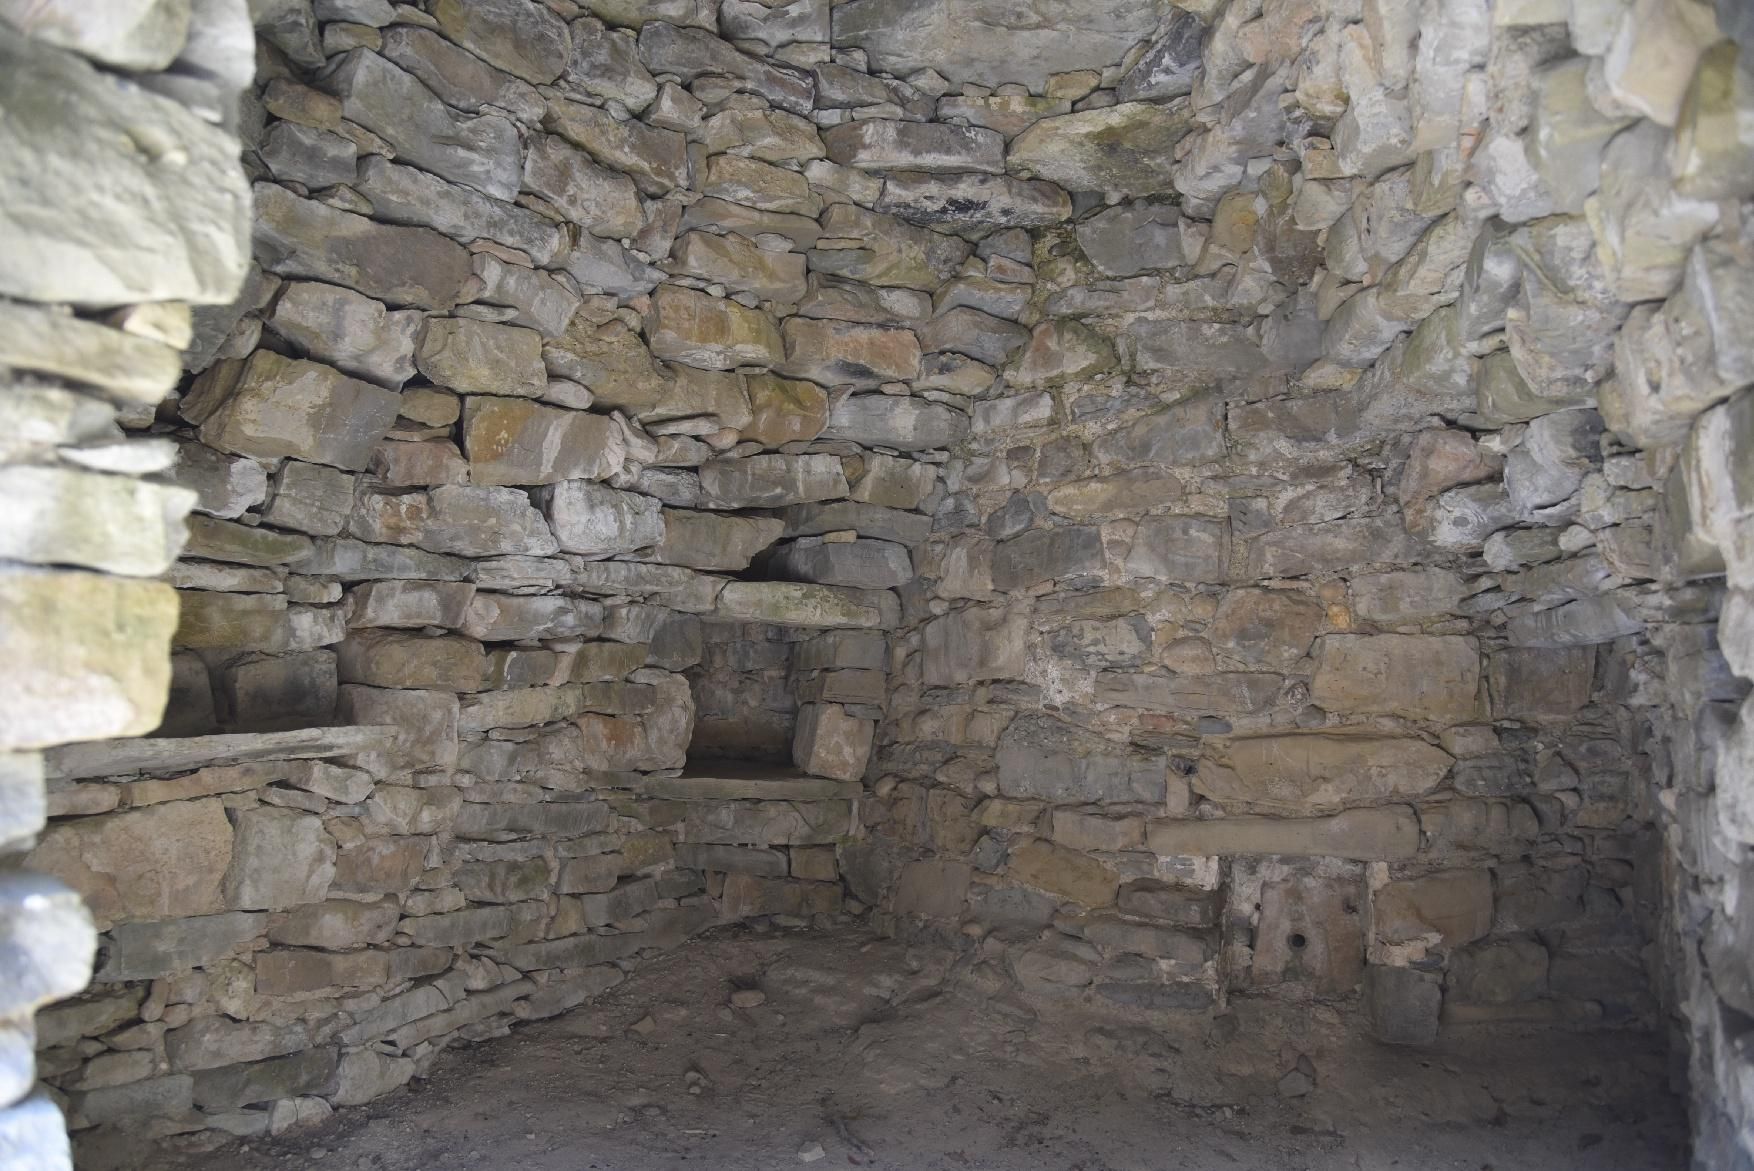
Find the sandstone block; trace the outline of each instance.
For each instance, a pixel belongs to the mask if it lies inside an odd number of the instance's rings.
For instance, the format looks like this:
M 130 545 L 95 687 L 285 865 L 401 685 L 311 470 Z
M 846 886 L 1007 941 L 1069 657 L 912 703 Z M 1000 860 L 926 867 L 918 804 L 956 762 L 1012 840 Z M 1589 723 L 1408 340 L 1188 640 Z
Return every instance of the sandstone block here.
M 1354 733 L 1296 732 L 1237 737 L 1218 749 L 1212 757 L 1202 761 L 1193 783 L 1197 791 L 1222 804 L 1302 816 L 1388 799 L 1416 797 L 1434 790 L 1447 774 L 1452 762 L 1447 753 L 1416 738 Z
M 30 671 L 17 673 L 0 701 L 0 744 L 13 749 L 149 733 L 161 720 L 170 682 L 169 643 L 178 621 L 176 593 L 162 583 L 123 579 L 96 574 L 14 570 L 0 576 L 0 660 L 31 665 Z
M 829 455 L 800 455 L 760 454 L 737 459 L 715 459 L 701 465 L 700 474 L 704 503 L 721 508 L 775 507 L 845 497 L 849 490 L 841 462 L 837 457 Z
M 863 777 L 874 737 L 875 723 L 849 714 L 842 705 L 830 703 L 806 703 L 800 708 L 792 747 L 793 760 L 805 773 L 847 781 L 858 781 Z
M 400 398 L 395 392 L 345 376 L 330 367 L 258 350 L 245 362 L 225 362 L 204 374 L 194 393 L 206 411 L 199 432 L 202 442 L 220 450 L 267 459 L 289 457 L 354 471 L 362 470 L 398 414 Z
M 636 187 L 630 178 L 597 165 L 585 154 L 556 135 L 534 135 L 525 156 L 522 178 L 523 187 L 549 201 L 568 218 L 594 235 L 617 239 L 634 236 L 645 222 Z
M 866 388 L 885 382 L 910 380 L 920 373 L 920 342 L 911 330 L 874 325 L 794 316 L 786 319 L 783 327 L 785 354 L 782 373 L 829 386 L 848 384 Z M 831 420 L 830 433 L 837 425 Z
M 178 101 L 145 91 L 121 76 L 102 71 L 78 56 L 9 32 L 0 48 L 0 102 L 13 114 L 0 131 L 0 156 L 6 160 L 6 185 L 12 193 L 0 224 L 9 246 L 0 262 L 0 292 L 37 301 L 109 305 L 165 300 L 224 305 L 236 295 L 248 266 L 250 208 L 232 134 L 205 121 Z M 157 9 L 172 20 L 166 26 L 67 9 L 88 30 L 102 26 L 105 45 L 128 45 L 127 58 L 137 61 L 170 51 L 175 8 Z M 158 165 L 164 154 L 142 151 L 134 144 L 151 141 L 180 160 L 174 168 Z M 31 104 L 30 94 L 58 94 L 53 105 Z M 77 125 L 90 131 L 70 140 L 65 128 Z M 51 25 L 68 31 L 66 13 Z M 78 34 L 66 39 L 88 46 L 90 39 Z
M 1124 102 L 1116 105 L 1041 119 L 1009 144 L 1007 166 L 1073 191 L 1117 191 L 1127 195 L 1151 195 L 1172 189 L 1176 146 L 1193 126 L 1186 112 L 1147 102 Z
M 1062 804 L 1162 802 L 1167 794 L 1167 761 L 1163 754 L 1141 750 L 1103 738 L 1046 715 L 1024 714 L 1014 719 L 999 738 L 996 756 L 1000 791 L 1004 796 L 1040 799 Z
M 263 267 L 276 274 L 339 284 L 391 305 L 446 311 L 459 302 L 472 271 L 467 252 L 452 240 L 429 228 L 387 225 L 295 195 L 275 184 L 257 184 L 252 191 L 254 204 L 253 239 Z
M 491 114 L 471 119 L 457 118 L 423 85 L 410 74 L 371 51 L 361 48 L 352 51 L 322 77 L 320 87 L 341 100 L 344 117 L 389 140 L 403 159 L 423 169 L 501 200 L 511 201 L 518 192 L 518 137 L 513 122 Z
M 831 128 L 822 137 L 831 161 L 863 171 L 885 171 L 896 170 L 929 173 L 984 172 L 997 175 L 1005 171 L 1004 140 L 997 132 L 978 127 L 961 127 L 937 123 L 897 121 L 876 118 L 847 122 Z
M 1037 888 L 1071 902 L 1095 909 L 1114 904 L 1120 880 L 1115 872 L 1088 855 L 1036 838 L 1013 850 L 1007 863 L 1007 875 L 1016 882 Z
M 99 927 L 141 919 L 170 919 L 209 914 L 223 910 L 222 883 L 233 854 L 233 830 L 218 799 L 208 798 L 58 823 L 47 830 L 27 860 L 29 868 L 61 878 L 80 893 Z
M 654 294 L 652 312 L 648 319 L 648 336 L 654 356 L 710 370 L 722 370 L 741 365 L 773 366 L 781 360 L 783 344 L 772 319 L 762 311 L 749 309 L 725 298 L 716 298 L 682 286 L 665 285 Z
M 279 910 L 323 899 L 334 872 L 335 844 L 318 817 L 288 809 L 259 808 L 240 811 L 235 818 L 232 858 L 224 880 L 227 905 L 242 909 Z
M 519 398 L 469 396 L 464 407 L 464 451 L 469 461 L 473 482 L 478 485 L 537 485 L 577 479 L 603 480 L 623 468 L 627 449 L 623 432 L 612 419 L 605 416 L 543 405 Z
M 774 543 L 780 536 L 785 525 L 775 518 L 730 516 L 676 509 L 663 509 L 662 514 L 663 536 L 653 555 L 659 562 L 704 570 L 739 571 L 747 568 L 754 556 Z
M 1380 712 L 1457 723 L 1472 718 L 1477 712 L 1480 671 L 1478 650 L 1472 639 L 1453 636 L 1331 634 L 1323 636 L 1317 655 L 1317 669 L 1310 689 L 1313 701 L 1332 711 Z
M 1157 820 L 1147 823 L 1147 842 L 1152 851 L 1164 857 L 1262 855 L 1351 858 L 1363 861 L 1392 861 L 1412 858 L 1420 849 L 1420 823 L 1408 806 L 1392 807 L 1352 810 L 1329 817 L 1290 819 L 1263 817 L 1229 817 L 1205 821 Z
M 464 318 L 434 318 L 428 321 L 414 362 L 433 383 L 467 394 L 502 395 L 537 397 L 545 391 L 547 379 L 542 359 L 542 337 L 536 330 Z

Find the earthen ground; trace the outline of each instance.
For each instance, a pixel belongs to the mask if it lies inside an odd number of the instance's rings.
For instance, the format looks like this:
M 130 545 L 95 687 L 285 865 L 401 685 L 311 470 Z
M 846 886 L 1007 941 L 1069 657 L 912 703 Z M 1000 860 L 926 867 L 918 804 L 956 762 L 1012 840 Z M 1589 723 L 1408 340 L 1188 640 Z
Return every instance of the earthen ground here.
M 151 1171 L 254 1171 L 303 1166 L 364 1171 L 750 1171 L 813 1165 L 907 1171 L 1314 1171 L 1403 1168 L 1413 1171 L 1669 1171 L 1685 1163 L 1683 1110 L 1667 1086 L 1668 1062 L 1657 1040 L 1641 1033 L 1452 1029 L 1432 1051 L 1395 1050 L 1364 1040 L 1344 1011 L 1256 999 L 1233 1000 L 1227 1016 L 1141 1019 L 992 994 L 946 952 L 853 933 L 770 934 L 726 929 L 641 971 L 594 1004 L 443 1057 L 430 1078 L 366 1107 L 342 1110 L 320 1127 L 267 1140 L 176 1150 L 177 1139 L 139 1165 Z M 1278 1085 L 1302 1053 L 1316 1069 L 1314 1091 L 1288 1099 Z M 730 1007 L 731 993 L 753 987 L 767 996 L 754 1008 Z

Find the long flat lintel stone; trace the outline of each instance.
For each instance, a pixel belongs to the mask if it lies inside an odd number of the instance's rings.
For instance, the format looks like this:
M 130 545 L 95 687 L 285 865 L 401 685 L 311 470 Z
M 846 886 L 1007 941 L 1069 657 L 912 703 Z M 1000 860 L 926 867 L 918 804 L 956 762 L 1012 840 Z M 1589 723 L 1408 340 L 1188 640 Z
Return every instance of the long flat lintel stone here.
M 88 742 L 53 749 L 45 754 L 45 776 L 50 779 L 75 779 L 153 773 L 170 773 L 255 760 L 324 758 L 392 748 L 399 729 L 386 725 L 354 725 L 251 734 L 228 734 L 181 738 L 132 739 Z

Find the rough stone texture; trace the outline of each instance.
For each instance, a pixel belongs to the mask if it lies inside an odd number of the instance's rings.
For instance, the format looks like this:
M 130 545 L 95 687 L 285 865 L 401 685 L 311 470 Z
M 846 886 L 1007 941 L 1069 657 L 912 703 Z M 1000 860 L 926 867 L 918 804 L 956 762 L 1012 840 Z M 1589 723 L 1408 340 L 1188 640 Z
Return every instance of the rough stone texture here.
M 105 825 L 201 815 L 230 838 L 178 872 L 211 880 L 182 910 L 116 919 L 89 1026 L 62 1025 L 42 1068 L 101 1141 L 125 1117 L 261 1129 L 423 1077 L 447 1045 L 582 1003 L 642 956 L 723 917 L 867 913 L 886 929 L 982 930 L 980 970 L 1034 992 L 1185 1011 L 1264 991 L 1325 1010 L 1357 993 L 1378 1036 L 1423 1045 L 1456 1020 L 1673 1021 L 1690 1046 L 1703 1164 L 1720 1165 L 1747 1123 L 1733 1023 L 1753 1010 L 1735 848 L 1754 837 L 1745 789 L 1751 504 L 1745 216 L 1750 89 L 1744 56 L 1706 7 L 1085 5 L 1075 14 L 957 0 L 586 5 L 324 2 L 258 11 L 264 78 L 240 108 L 257 176 L 254 272 L 245 280 L 231 94 L 250 72 L 187 58 L 134 90 L 69 53 L 112 62 L 119 39 L 92 31 L 18 49 L 16 121 L 24 243 L 5 293 L 81 306 L 12 304 L 0 317 L 0 360 L 13 367 L 0 472 L 20 500 L 8 558 L 149 575 L 176 551 L 182 493 L 133 487 L 172 464 L 201 512 L 167 587 L 87 572 L 14 571 L 0 641 L 30 671 L 1 707 L 8 748 L 163 728 L 180 748 L 83 747 L 46 796 L 26 756 L 5 840 L 54 844 L 102 905 L 141 851 Z M 664 775 L 737 743 L 829 776 Z M 127 39 L 133 69 L 164 69 L 181 34 L 160 24 Z M 162 1029 L 168 1072 L 121 1047 Z M 289 724 L 383 724 L 277 740 Z
M 0 292 L 23 299 L 105 305 L 164 299 L 223 305 L 238 293 L 248 258 L 249 199 L 231 136 L 173 100 L 146 92 L 66 51 L 32 43 L 8 27 L 0 32 L 0 99 L 10 113 L 0 134 L 0 152 L 7 160 L 8 199 L 0 220 L 10 244 L 0 265 Z M 148 48 L 116 26 L 108 32 L 137 53 Z M 70 125 L 84 128 L 75 138 L 65 134 Z M 176 165 L 154 165 L 169 155 Z

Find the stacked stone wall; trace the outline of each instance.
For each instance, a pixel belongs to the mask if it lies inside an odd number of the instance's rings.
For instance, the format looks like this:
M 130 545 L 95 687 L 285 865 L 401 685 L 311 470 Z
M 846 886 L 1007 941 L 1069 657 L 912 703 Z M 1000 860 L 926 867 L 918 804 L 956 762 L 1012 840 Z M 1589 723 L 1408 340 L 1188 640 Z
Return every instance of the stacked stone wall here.
M 1685 0 L 1095 2 L 1061 25 L 972 0 L 423 0 L 255 2 L 256 80 L 238 66 L 242 7 L 209 2 L 152 62 L 57 25 L 28 31 L 107 63 L 7 39 L 24 90 L 78 93 L 119 125 L 183 102 L 183 122 L 71 143 L 19 119 L 46 176 L 33 228 L 55 244 L 4 259 L 3 362 L 22 371 L 19 511 L 2 552 L 17 568 L 5 637 L 16 658 L 58 664 L 4 712 L 17 749 L 158 730 L 155 738 L 56 750 L 32 862 L 84 894 L 103 933 L 97 986 L 44 1019 L 39 1067 L 92 1158 L 126 1159 L 141 1133 L 277 1131 L 391 1090 L 464 1042 L 588 1001 L 648 955 L 716 922 L 876 909 L 881 925 L 964 937 L 984 979 L 1139 1012 L 1217 1010 L 1238 995 L 1360 1002 L 1375 1036 L 1411 1044 L 1472 1024 L 1674 1025 L 1691 1058 L 1701 1166 L 1735 1166 L 1750 1127 L 1748 845 L 1751 438 L 1750 77 L 1741 12 Z M 716 728 L 759 719 L 767 770 L 699 766 L 696 689 L 713 689 Z M 128 141 L 163 150 L 125 209 L 77 178 Z M 151 262 L 64 229 L 88 213 L 163 245 Z M 254 258 L 240 296 L 245 200 L 224 126 L 243 138 Z M 143 42 L 191 6 L 141 0 Z M 150 91 L 119 114 L 120 70 Z M 84 969 L 22 999 L 65 995 Z
M 66 1171 L 73 1165 L 59 1095 L 38 1085 L 32 1050 L 53 1024 L 33 1012 L 86 986 L 97 949 L 87 883 L 46 878 L 31 851 L 54 804 L 46 792 L 44 750 L 73 741 L 142 735 L 159 723 L 169 685 L 168 650 L 177 622 L 177 594 L 157 578 L 177 559 L 194 494 L 164 477 L 177 455 L 169 440 L 128 435 L 178 381 L 195 307 L 228 302 L 237 294 L 249 261 L 248 189 L 231 110 L 250 73 L 251 34 L 245 5 L 206 2 L 196 23 L 189 4 L 0 5 L 0 676 L 0 1167 Z
M 102 937 L 92 990 L 44 1016 L 37 1066 L 92 1165 L 128 1161 L 141 1135 L 278 1133 L 423 1076 L 448 1048 L 589 1001 L 640 960 L 714 924 L 765 915 L 800 924 L 849 909 L 836 852 L 856 835 L 860 784 L 886 697 L 887 645 L 952 445 L 1022 328 L 972 306 L 1021 307 L 1029 285 L 1027 236 L 980 244 L 996 228 L 1070 215 L 1065 192 L 992 174 L 1001 136 L 932 121 L 941 83 L 874 77 L 856 49 L 830 60 L 828 6 L 551 4 L 297 0 L 255 6 L 256 78 L 236 110 L 252 197 L 253 266 L 193 315 L 177 392 L 160 404 L 176 364 L 120 420 L 163 456 L 154 493 L 193 515 L 151 515 L 130 572 L 166 575 L 159 640 L 175 648 L 162 720 L 163 669 L 132 726 L 77 728 L 64 739 L 157 729 L 143 749 L 118 741 L 81 745 L 49 760 L 48 824 L 28 860 L 84 893 Z M 758 712 L 762 769 L 728 766 L 727 733 Z M 893 208 L 877 169 L 899 159 L 923 167 Z M 974 198 L 936 172 L 973 168 Z M 699 744 L 693 687 L 711 693 Z
M 1743 1165 L 1748 1137 L 1746 864 L 1748 495 L 1751 146 L 1746 14 L 1700 3 L 1185 4 L 1070 114 L 1035 106 L 1008 145 L 1008 165 L 1074 191 L 1076 221 L 1034 232 L 1029 336 L 976 407 L 910 588 L 856 882 L 907 925 L 961 926 L 995 981 L 1135 1008 L 1213 1007 L 1238 994 L 1340 999 L 1361 990 L 1368 1027 L 1386 1041 L 1429 1042 L 1444 1027 L 1493 1022 L 1648 1023 L 1667 1013 L 1692 1064 L 1701 1166 Z

